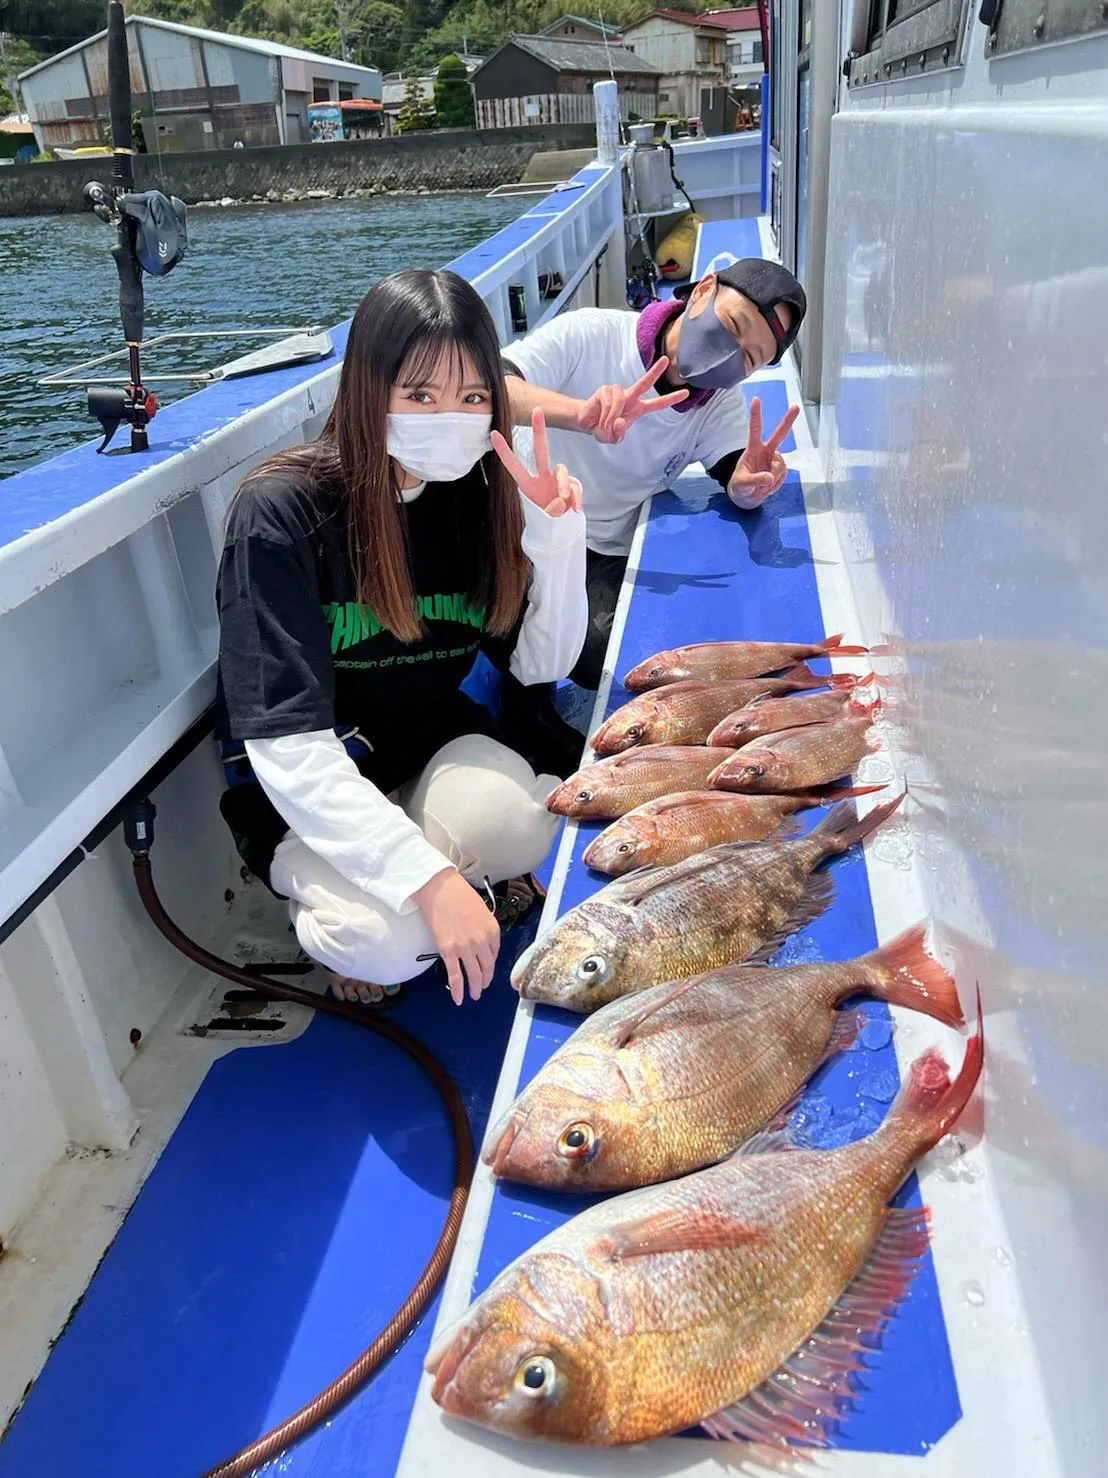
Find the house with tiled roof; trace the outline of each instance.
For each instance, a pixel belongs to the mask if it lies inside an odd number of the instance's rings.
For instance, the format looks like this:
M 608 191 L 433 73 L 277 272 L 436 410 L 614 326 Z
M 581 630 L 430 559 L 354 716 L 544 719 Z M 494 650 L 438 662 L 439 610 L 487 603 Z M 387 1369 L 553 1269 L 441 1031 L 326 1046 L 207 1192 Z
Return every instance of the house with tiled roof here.
M 658 111 L 684 117 L 703 117 L 709 96 L 718 89 L 735 85 L 743 75 L 742 58 L 748 53 L 753 59 L 755 39 L 760 52 L 761 44 L 757 7 L 744 7 L 697 14 L 663 8 L 656 9 L 623 27 L 623 48 L 651 63 L 660 73 Z M 755 78 L 762 68 L 751 63 L 747 68 Z M 733 75 L 736 65 L 741 71 Z
M 582 41 L 538 35 L 511 35 L 472 76 L 478 129 L 488 129 L 552 123 L 591 123 L 595 116 L 592 89 L 596 81 L 611 78 L 616 81 L 621 115 L 625 120 L 636 118 L 653 119 L 657 110 L 659 75 L 653 64 L 610 43 Z

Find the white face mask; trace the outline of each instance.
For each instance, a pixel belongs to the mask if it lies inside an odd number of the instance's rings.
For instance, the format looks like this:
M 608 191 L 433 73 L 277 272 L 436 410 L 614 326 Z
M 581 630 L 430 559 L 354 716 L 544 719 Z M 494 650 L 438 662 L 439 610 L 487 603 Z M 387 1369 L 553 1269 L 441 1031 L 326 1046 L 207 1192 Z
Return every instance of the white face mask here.
M 413 476 L 431 482 L 455 482 L 468 474 L 490 446 L 491 415 L 461 412 L 411 412 L 387 414 L 387 448 L 389 455 Z

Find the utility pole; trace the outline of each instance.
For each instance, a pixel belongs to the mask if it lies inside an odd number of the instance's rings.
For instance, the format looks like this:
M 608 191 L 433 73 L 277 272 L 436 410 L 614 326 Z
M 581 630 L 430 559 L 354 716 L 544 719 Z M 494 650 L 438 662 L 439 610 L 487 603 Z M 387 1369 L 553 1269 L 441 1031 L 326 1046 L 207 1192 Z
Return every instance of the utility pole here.
M 345 62 L 351 62 L 350 49 L 348 41 L 348 29 L 351 21 L 350 8 L 350 0 L 335 0 L 334 6 L 339 32 L 341 59 Z

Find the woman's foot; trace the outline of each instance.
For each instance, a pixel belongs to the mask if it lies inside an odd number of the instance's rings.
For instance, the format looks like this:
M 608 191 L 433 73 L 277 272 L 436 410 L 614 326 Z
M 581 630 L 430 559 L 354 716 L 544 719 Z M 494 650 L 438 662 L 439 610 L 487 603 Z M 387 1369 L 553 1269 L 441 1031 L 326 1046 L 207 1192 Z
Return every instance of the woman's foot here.
M 337 999 L 380 1009 L 386 1009 L 396 1005 L 404 989 L 404 983 L 384 985 L 357 980 L 352 977 L 332 974 L 330 978 L 330 990 Z
M 537 901 L 544 896 L 540 886 L 531 874 L 493 885 L 491 892 L 495 901 L 494 914 L 502 930 L 511 929 L 523 921 L 529 914 Z

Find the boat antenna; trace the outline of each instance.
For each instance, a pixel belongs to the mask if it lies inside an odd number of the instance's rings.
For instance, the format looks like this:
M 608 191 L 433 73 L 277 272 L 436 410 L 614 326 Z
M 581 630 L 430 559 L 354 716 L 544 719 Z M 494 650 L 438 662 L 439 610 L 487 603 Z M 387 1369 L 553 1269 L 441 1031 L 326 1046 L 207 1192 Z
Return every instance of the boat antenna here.
M 117 230 L 112 252 L 118 274 L 120 318 L 129 360 L 130 381 L 125 387 L 93 386 L 88 389 L 88 410 L 101 424 L 105 438 L 97 450 L 103 452 L 123 420 L 131 426 L 130 452 L 145 452 L 149 447 L 147 428 L 157 409 L 157 399 L 142 383 L 141 356 L 144 328 L 143 272 L 163 277 L 184 257 L 188 244 L 185 203 L 158 191 L 134 192 L 132 109 L 126 24 L 122 0 L 109 0 L 107 11 L 108 83 L 113 165 L 111 188 L 92 181 L 84 188 L 85 199 L 98 216 Z

